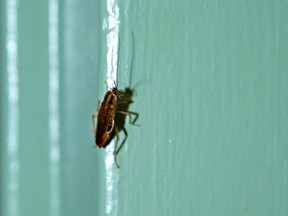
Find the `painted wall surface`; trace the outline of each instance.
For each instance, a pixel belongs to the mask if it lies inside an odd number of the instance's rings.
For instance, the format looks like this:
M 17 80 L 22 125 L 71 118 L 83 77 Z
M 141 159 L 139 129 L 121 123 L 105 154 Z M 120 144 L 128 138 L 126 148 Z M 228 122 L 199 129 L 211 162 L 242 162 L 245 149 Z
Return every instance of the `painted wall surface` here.
M 35 1 L 7 0 L 1 2 L 1 66 L 0 83 L 1 117 L 0 133 L 1 145 L 0 214 L 6 216 L 55 215 L 138 215 L 180 215 L 215 216 L 219 215 L 287 216 L 288 212 L 288 91 L 288 2 L 283 0 L 243 1 L 158 0 L 136 1 L 65 1 L 49 0 Z M 130 125 L 127 119 L 128 140 L 117 158 L 121 168 L 117 170 L 113 159 L 114 141 L 105 150 L 95 147 L 91 115 L 97 111 L 98 100 L 102 100 L 106 91 L 105 80 L 115 80 L 119 88 L 136 87 L 130 110 L 140 113 L 138 121 L 140 127 Z M 117 53 L 120 57 L 117 77 Z M 130 87 L 131 67 L 132 71 L 132 82 Z M 121 131 L 120 141 L 125 137 Z M 131 33 L 134 35 L 134 47 Z

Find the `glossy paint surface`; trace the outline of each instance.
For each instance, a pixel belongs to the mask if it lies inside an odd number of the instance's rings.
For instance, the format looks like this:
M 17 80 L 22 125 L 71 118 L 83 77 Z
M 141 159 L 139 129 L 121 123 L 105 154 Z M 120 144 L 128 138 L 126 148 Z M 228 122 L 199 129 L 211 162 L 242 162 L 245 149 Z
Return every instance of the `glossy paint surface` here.
M 1 38 L 1 75 L 0 79 L 1 121 L 0 133 L 1 143 L 1 182 L 0 214 L 9 216 L 28 215 L 123 215 L 128 216 L 155 215 L 195 215 L 199 216 L 220 215 L 286 216 L 288 212 L 288 96 L 288 24 L 288 3 L 284 1 L 206 1 L 192 0 L 174 1 L 170 0 L 148 1 L 68 1 L 60 3 L 56 1 L 6 1 L 1 2 Z M 102 100 L 107 90 L 105 82 L 112 88 L 115 80 L 120 90 L 130 87 L 136 91 L 129 109 L 140 114 L 138 121 L 141 127 L 135 127 L 126 120 L 128 139 L 118 156 L 120 171 L 115 167 L 113 155 L 114 141 L 104 150 L 95 147 L 91 115 L 97 110 L 98 100 Z M 132 30 L 134 34 L 134 60 L 131 87 L 130 74 L 133 47 L 131 38 Z M 117 75 L 117 58 L 120 42 L 120 61 Z

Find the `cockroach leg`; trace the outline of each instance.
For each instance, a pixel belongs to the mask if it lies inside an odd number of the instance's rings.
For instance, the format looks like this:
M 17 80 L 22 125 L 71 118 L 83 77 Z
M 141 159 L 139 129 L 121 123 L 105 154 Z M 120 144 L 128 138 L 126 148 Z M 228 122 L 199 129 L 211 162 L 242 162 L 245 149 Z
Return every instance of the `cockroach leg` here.
M 115 130 L 116 140 L 114 150 L 113 152 L 115 164 L 116 164 L 117 168 L 121 168 L 120 167 L 117 161 L 117 147 L 119 139 L 119 132 L 117 126 L 115 126 Z
M 95 136 L 96 134 L 97 124 L 95 120 L 96 118 L 97 120 L 97 114 L 93 114 L 92 116 L 92 120 L 94 132 Z M 97 112 L 98 114 L 101 106 L 101 101 L 99 99 L 98 103 Z
M 93 114 L 92 116 L 92 120 L 93 126 L 94 134 L 96 134 L 97 124 L 96 126 L 97 122 L 96 124 L 95 119 L 97 118 L 97 114 Z
M 140 124 L 135 124 L 135 123 L 137 120 L 139 116 L 139 113 L 130 111 L 128 111 L 129 115 L 129 118 L 130 124 L 137 126 L 140 126 Z M 133 121 L 132 120 L 132 115 L 136 116 L 135 117 Z
M 101 102 L 99 99 L 98 103 L 97 112 L 99 113 L 100 108 L 102 103 Z
M 127 115 L 129 116 L 129 120 L 130 124 L 137 126 L 141 126 L 139 124 L 135 124 L 135 123 L 137 120 L 139 116 L 139 113 L 130 111 L 117 111 L 117 112 L 122 114 Z M 134 120 L 132 120 L 132 115 L 136 116 L 135 117 Z
M 122 148 L 126 141 L 128 137 L 128 133 L 125 127 L 123 127 L 123 130 L 125 137 L 122 142 L 118 149 L 116 150 L 115 148 L 115 154 L 114 152 L 115 157 L 116 157 Z

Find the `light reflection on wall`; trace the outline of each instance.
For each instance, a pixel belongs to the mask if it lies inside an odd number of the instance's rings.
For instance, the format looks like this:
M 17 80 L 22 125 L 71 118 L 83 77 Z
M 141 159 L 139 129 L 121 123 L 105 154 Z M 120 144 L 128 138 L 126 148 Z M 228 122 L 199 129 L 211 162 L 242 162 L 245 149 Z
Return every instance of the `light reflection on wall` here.
M 119 30 L 119 9 L 118 2 L 114 0 L 107 0 L 107 10 L 109 15 L 104 22 L 106 28 L 107 27 L 109 32 L 107 36 L 107 59 L 106 57 L 107 63 L 107 84 L 108 88 L 112 88 L 117 82 L 118 52 L 119 36 L 118 38 Z M 106 167 L 106 215 L 117 215 L 117 199 L 118 201 L 117 192 L 118 176 L 113 171 L 115 168 L 113 152 L 115 143 L 114 140 L 106 149 L 105 165 Z
M 60 157 L 59 134 L 59 83 L 59 64 L 58 41 L 58 0 L 49 0 L 49 131 L 50 153 L 50 170 L 49 168 L 50 176 L 50 216 L 56 216 L 60 215 L 60 164 Z
M 8 138 L 7 142 L 8 156 L 8 194 L 7 200 L 8 204 L 7 209 L 7 214 L 10 216 L 15 216 L 19 215 L 19 175 L 20 167 L 18 150 L 19 146 L 19 77 L 17 63 L 18 54 L 17 27 L 17 4 L 18 4 L 17 0 L 8 0 L 7 3 L 7 36 L 6 40 L 7 60 L 8 86 Z

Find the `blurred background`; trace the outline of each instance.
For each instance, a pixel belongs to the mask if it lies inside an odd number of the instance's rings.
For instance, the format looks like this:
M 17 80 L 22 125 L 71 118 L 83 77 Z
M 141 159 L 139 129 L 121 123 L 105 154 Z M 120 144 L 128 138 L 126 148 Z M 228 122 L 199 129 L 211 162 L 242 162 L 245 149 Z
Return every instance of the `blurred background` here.
M 164 0 L 152 1 L 111 0 L 107 1 L 89 0 L 85 1 L 31 0 L 1 0 L 0 5 L 0 150 L 0 216 L 14 216 L 49 215 L 53 216 L 104 215 L 174 215 L 221 216 L 225 215 L 284 216 L 288 215 L 288 61 L 288 2 L 283 0 L 243 1 Z M 120 89 L 133 88 L 135 92 L 130 110 L 140 113 L 139 121 L 140 127 L 135 127 L 127 122 L 128 139 L 118 158 L 121 168 L 117 170 L 113 159 L 114 141 L 104 150 L 95 146 L 91 115 L 96 113 L 98 100 L 103 100 L 107 87 L 113 87 L 114 79 Z M 125 137 L 121 131 L 120 140 Z

